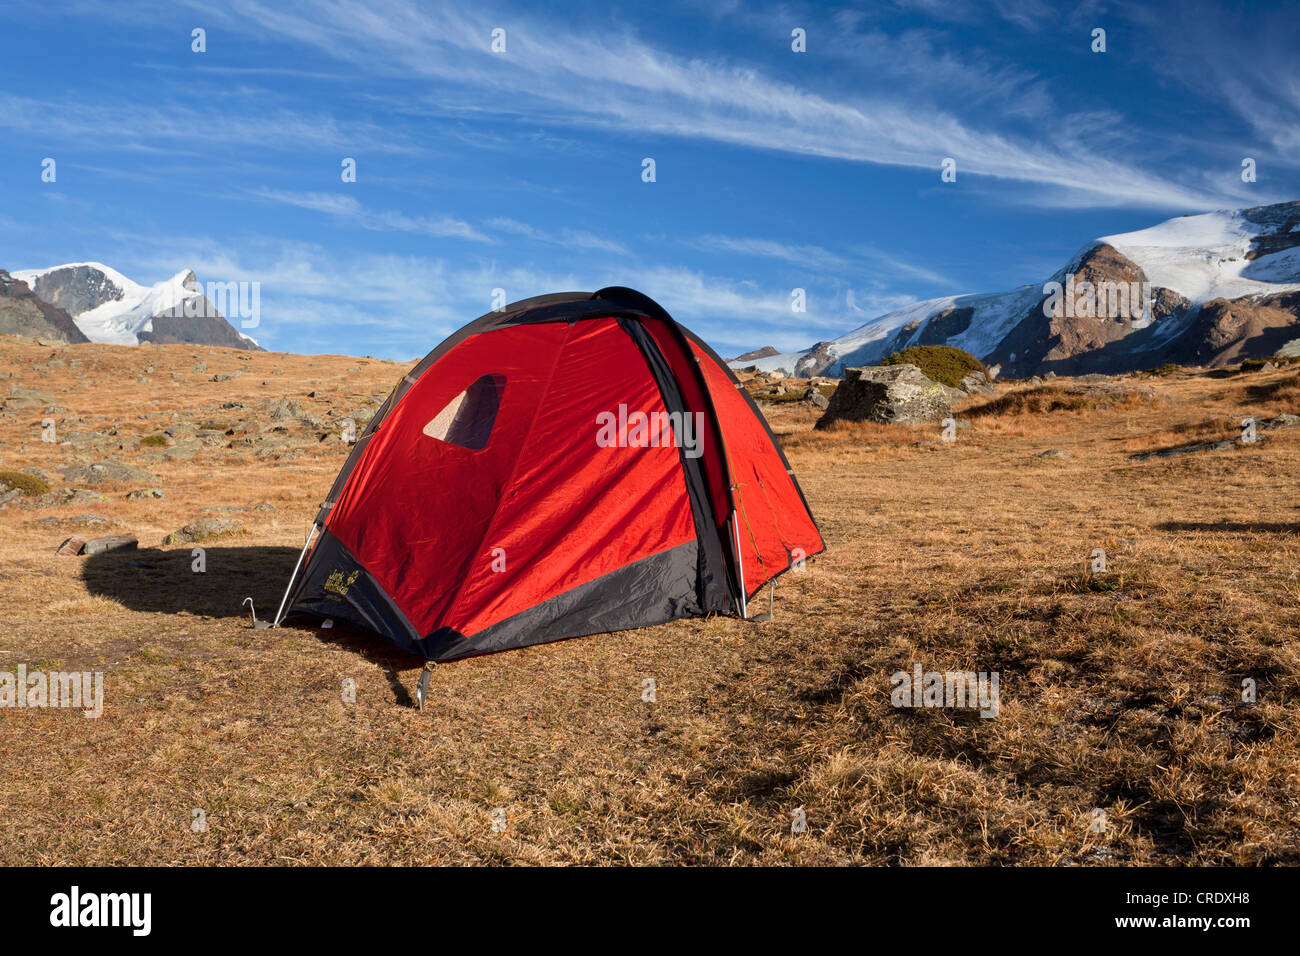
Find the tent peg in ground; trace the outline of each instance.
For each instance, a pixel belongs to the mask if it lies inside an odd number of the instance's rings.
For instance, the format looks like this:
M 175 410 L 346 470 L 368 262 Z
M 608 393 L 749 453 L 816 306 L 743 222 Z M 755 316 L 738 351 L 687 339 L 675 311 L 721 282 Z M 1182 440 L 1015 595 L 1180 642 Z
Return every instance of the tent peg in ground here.
M 257 618 L 253 601 L 251 596 L 245 598 L 242 604 L 250 607 L 250 611 L 252 618 L 251 626 L 255 628 L 271 628 L 275 626 L 272 622 L 264 621 Z
M 759 614 L 747 619 L 753 623 L 766 623 L 774 620 L 774 602 L 775 580 L 769 581 L 769 612 Z
M 426 662 L 422 669 L 417 685 L 416 694 L 417 708 L 422 712 L 427 699 L 430 677 L 436 664 L 431 660 Z

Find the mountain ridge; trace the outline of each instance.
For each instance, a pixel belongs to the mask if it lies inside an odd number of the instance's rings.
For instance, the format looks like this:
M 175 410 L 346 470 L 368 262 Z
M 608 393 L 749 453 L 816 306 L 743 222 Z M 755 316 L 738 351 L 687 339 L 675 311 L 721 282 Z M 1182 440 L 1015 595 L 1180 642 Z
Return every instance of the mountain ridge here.
M 1272 205 L 1178 217 L 1139 231 L 1100 237 L 1085 244 L 1043 284 L 1024 285 L 1002 292 L 949 295 L 913 303 L 876 318 L 833 340 L 818 342 L 806 349 L 731 363 L 795 375 L 842 375 L 845 367 L 874 364 L 909 345 L 940 344 L 959 346 L 1010 375 L 1116 373 L 1170 363 L 1212 365 L 1271 356 L 1279 345 L 1300 336 L 1300 226 L 1300 200 Z
M 192 270 L 183 270 L 154 285 L 141 285 L 101 262 L 66 263 L 43 269 L 15 270 L 11 278 L 24 283 L 38 299 L 70 316 L 76 330 L 88 341 L 102 344 L 137 345 L 146 340 L 155 344 L 201 344 L 259 351 L 261 347 L 254 339 L 238 331 L 205 293 Z M 239 307 L 246 305 L 243 286 L 237 286 Z M 209 290 L 219 285 L 224 292 L 228 284 L 209 284 Z

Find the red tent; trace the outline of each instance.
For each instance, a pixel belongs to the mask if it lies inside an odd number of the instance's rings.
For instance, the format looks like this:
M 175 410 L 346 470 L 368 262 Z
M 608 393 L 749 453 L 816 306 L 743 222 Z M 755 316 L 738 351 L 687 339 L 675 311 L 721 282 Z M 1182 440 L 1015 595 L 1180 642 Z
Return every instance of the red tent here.
M 718 355 L 647 296 L 616 286 L 592 293 L 568 293 L 527 299 L 476 320 L 449 337 L 403 378 L 360 436 L 320 510 L 276 618 L 301 611 L 362 626 L 430 660 L 440 661 L 571 637 L 662 623 L 681 617 L 744 610 L 761 585 L 825 548 L 791 469 L 762 416 Z

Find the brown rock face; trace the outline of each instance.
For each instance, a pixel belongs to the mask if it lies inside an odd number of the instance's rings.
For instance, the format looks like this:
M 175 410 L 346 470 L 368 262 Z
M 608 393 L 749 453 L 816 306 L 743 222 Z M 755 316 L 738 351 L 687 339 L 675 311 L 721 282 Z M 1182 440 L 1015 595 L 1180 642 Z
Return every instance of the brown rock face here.
M 914 364 L 845 369 L 845 380 L 832 395 L 827 410 L 814 426 L 823 430 L 837 420 L 878 422 L 884 424 L 912 424 L 942 421 L 950 415 L 951 409 L 948 391 L 944 386 L 929 379 Z
M 151 320 L 152 330 L 139 333 L 139 341 L 157 344 L 199 344 L 220 346 L 248 350 L 261 350 L 258 346 L 241 337 L 232 325 L 221 315 L 207 315 L 185 316 L 179 307 L 174 310 L 156 315 Z
M 63 267 L 36 277 L 32 291 L 44 301 L 73 315 L 77 315 L 111 301 L 120 301 L 124 292 L 98 269 L 87 265 Z
M 16 334 L 31 337 L 42 336 L 70 343 L 84 343 L 90 340 L 82 333 L 66 310 L 42 301 L 25 282 L 14 279 L 6 270 L 0 270 L 0 334 Z
M 1192 306 L 1187 299 L 1169 289 L 1151 287 L 1149 317 L 1146 298 L 1148 279 L 1141 268 L 1104 242 L 1086 251 L 1071 273 L 1072 281 L 1067 283 L 1064 275 L 1058 278 L 1063 288 L 1060 297 L 1044 296 L 985 360 L 1014 368 L 1017 375 L 1043 374 L 1050 371 L 1072 375 L 1085 370 L 1121 371 L 1145 360 L 1132 357 L 1134 347 L 1147 340 L 1162 323 L 1185 316 Z
M 1245 359 L 1269 357 L 1300 333 L 1300 292 L 1288 292 L 1256 299 L 1244 298 L 1235 300 L 1215 299 L 1203 305 L 1192 325 L 1183 337 L 1174 359 L 1185 363 L 1218 367 L 1235 364 Z
M 734 361 L 754 361 L 763 358 L 780 354 L 777 349 L 771 346 L 766 346 L 759 349 L 747 352 L 737 357 Z
M 809 354 L 801 358 L 796 364 L 795 375 L 799 377 L 813 377 L 823 374 L 836 363 L 837 358 L 831 350 L 831 342 L 822 341 L 815 344 Z
M 1300 245 L 1300 201 L 1295 201 L 1269 206 L 1256 207 L 1243 211 L 1242 216 L 1257 225 L 1264 227 L 1265 231 L 1252 240 L 1251 247 L 1244 258 L 1253 260 Z
M 975 310 L 971 307 L 946 309 L 931 318 L 918 340 L 917 345 L 947 345 L 947 340 L 966 331 L 970 327 Z

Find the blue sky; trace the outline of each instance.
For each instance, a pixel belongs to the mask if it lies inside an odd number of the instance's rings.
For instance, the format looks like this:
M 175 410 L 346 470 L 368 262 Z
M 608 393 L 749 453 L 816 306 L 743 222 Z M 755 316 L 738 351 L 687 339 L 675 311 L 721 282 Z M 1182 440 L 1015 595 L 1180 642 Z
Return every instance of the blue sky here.
M 489 307 L 495 287 L 510 298 L 615 284 L 640 288 L 728 355 L 762 345 L 802 348 L 918 298 L 1041 282 L 1086 240 L 1188 213 L 1300 198 L 1300 15 L 1282 4 L 1116 4 L 905 0 L 861 6 L 708 2 L 521 4 L 432 2 L 151 4 L 115 3 L 4 4 L 9 25 L 0 37 L 0 267 L 12 270 L 97 259 L 146 284 L 191 267 L 201 280 L 261 282 L 260 342 L 270 349 L 415 358 Z M 807 290 L 807 313 L 791 313 L 791 289 Z M 356 158 L 357 182 L 341 182 L 342 158 Z M 1257 160 L 1257 182 L 1241 182 L 1242 158 Z M 956 159 L 957 182 L 940 182 L 943 158 Z M 57 181 L 41 182 L 43 158 L 57 160 Z M 807 53 L 791 51 L 792 29 L 806 30 Z M 1093 28 L 1106 29 L 1106 53 L 1091 52 Z M 642 182 L 643 158 L 655 159 L 657 182 Z M 206 53 L 191 51 L 194 28 L 206 30 Z M 496 28 L 505 31 L 505 53 L 490 50 Z

